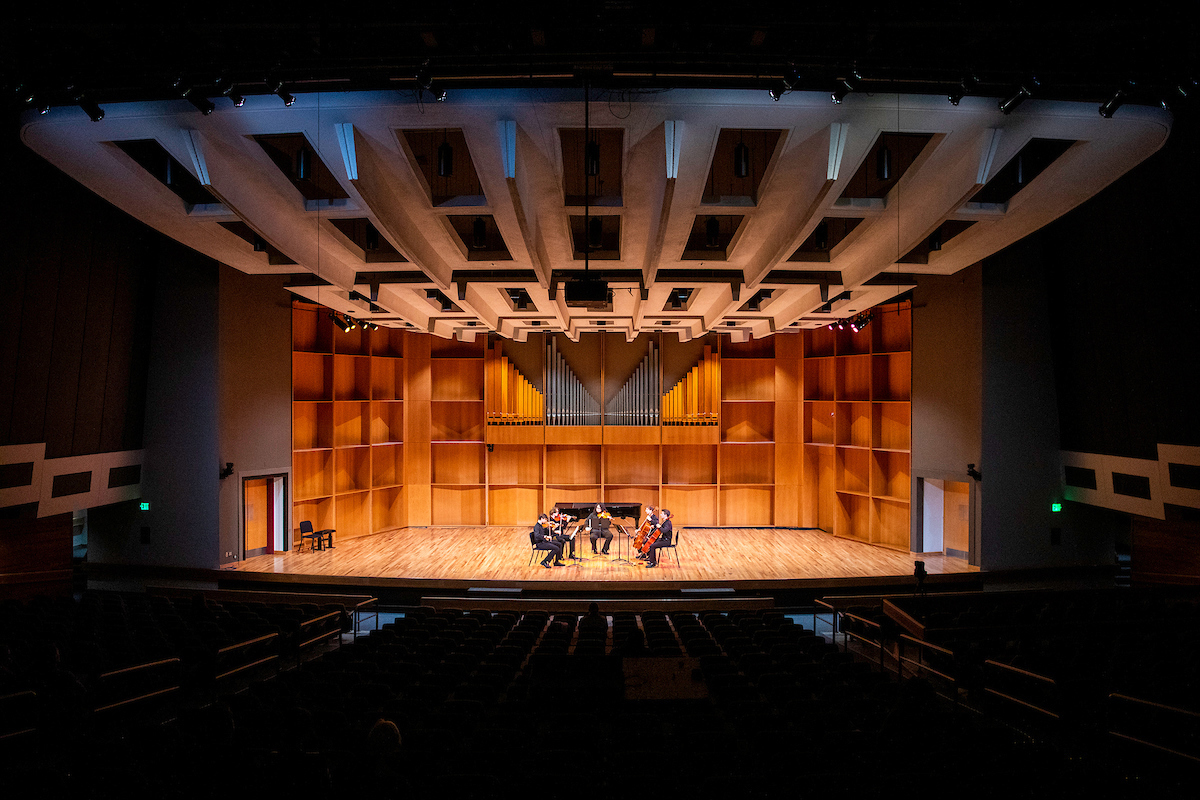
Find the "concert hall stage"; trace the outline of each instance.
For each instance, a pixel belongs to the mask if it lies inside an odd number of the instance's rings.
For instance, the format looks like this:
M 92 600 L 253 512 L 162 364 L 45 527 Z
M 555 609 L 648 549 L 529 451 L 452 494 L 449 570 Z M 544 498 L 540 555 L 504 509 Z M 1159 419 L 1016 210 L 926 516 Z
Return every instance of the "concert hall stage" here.
M 564 567 L 545 569 L 532 560 L 527 527 L 411 527 L 335 542 L 334 550 L 309 550 L 254 556 L 233 566 L 241 580 L 252 580 L 257 572 L 267 582 L 356 585 L 485 596 L 491 591 L 565 595 L 587 593 L 599 595 L 728 592 L 752 594 L 843 592 L 857 586 L 885 586 L 913 582 L 914 560 L 924 560 L 932 584 L 978 577 L 965 560 L 937 554 L 913 554 L 839 538 L 819 530 L 786 528 L 683 528 L 679 534 L 678 563 L 672 550 L 662 550 L 659 569 L 646 569 L 640 561 L 625 563 L 618 560 L 618 550 L 628 558 L 629 541 L 615 535 L 609 557 L 593 556 L 589 540 L 580 533 L 576 551 L 583 559 Z

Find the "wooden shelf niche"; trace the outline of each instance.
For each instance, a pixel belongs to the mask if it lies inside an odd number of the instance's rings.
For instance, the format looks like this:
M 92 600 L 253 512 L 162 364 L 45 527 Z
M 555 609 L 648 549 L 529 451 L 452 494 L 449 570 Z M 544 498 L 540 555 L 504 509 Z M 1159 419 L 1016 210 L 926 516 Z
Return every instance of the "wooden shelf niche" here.
M 911 307 L 907 302 L 874 310 L 872 322 L 861 331 L 806 330 L 804 348 L 804 408 L 805 522 L 842 537 L 907 550 L 910 544 L 911 440 Z
M 339 539 L 357 537 L 406 525 L 404 494 L 403 421 L 404 374 L 402 361 L 405 332 L 397 329 L 355 330 L 346 334 L 333 325 L 328 309 L 296 300 L 292 316 L 293 537 L 297 536 L 300 521 L 310 521 L 316 529 L 335 528 Z

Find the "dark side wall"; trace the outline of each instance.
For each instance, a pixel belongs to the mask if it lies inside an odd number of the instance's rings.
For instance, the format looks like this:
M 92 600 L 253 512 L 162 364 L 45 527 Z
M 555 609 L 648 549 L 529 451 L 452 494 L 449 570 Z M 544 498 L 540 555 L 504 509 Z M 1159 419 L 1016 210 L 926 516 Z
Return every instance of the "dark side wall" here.
M 152 504 L 149 512 L 138 512 L 136 503 L 124 503 L 92 510 L 89 515 L 89 560 L 104 563 L 129 563 L 213 568 L 218 564 L 218 326 L 219 264 L 175 244 L 157 266 L 146 402 L 142 498 Z
M 1062 500 L 1062 489 L 1058 402 L 1045 269 L 1037 240 L 1029 237 L 983 263 L 983 375 L 981 487 L 980 567 L 991 569 L 1113 564 L 1116 557 L 1112 530 L 1086 523 L 1084 511 L 1052 513 L 1051 503 Z
M 221 265 L 219 292 L 219 417 L 218 456 L 209 469 L 215 479 L 219 464 L 234 463 L 234 475 L 219 482 L 219 562 L 224 563 L 238 559 L 243 539 L 241 531 L 242 480 L 247 477 L 282 473 L 290 475 L 291 453 L 291 295 L 283 288 L 286 278 L 278 275 L 248 275 Z M 285 511 L 291 508 L 290 495 L 285 503 Z
M 920 477 L 970 483 L 967 464 L 981 464 L 982 408 L 982 269 L 978 264 L 949 276 L 920 276 L 912 295 L 913 360 L 912 375 L 912 512 L 913 550 L 923 552 Z M 980 531 L 978 484 L 972 508 L 974 530 Z

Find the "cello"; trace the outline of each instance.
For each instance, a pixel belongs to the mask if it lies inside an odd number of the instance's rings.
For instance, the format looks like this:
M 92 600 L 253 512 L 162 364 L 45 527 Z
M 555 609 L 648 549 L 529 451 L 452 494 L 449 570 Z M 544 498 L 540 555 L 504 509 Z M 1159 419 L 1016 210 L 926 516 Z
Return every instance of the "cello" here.
M 653 513 L 653 507 L 648 507 L 647 512 L 647 516 L 638 529 L 635 535 L 633 543 L 634 548 L 644 555 L 648 550 L 650 545 L 658 538 L 659 534 L 657 520 Z

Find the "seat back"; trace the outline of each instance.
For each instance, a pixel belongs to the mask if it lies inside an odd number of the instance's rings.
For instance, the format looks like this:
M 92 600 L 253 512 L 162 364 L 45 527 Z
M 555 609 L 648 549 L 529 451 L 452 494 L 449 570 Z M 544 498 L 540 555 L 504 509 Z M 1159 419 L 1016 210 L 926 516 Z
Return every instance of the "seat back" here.
M 313 524 L 309 521 L 300 521 L 300 530 L 302 535 L 308 534 L 312 534 L 314 530 Z

